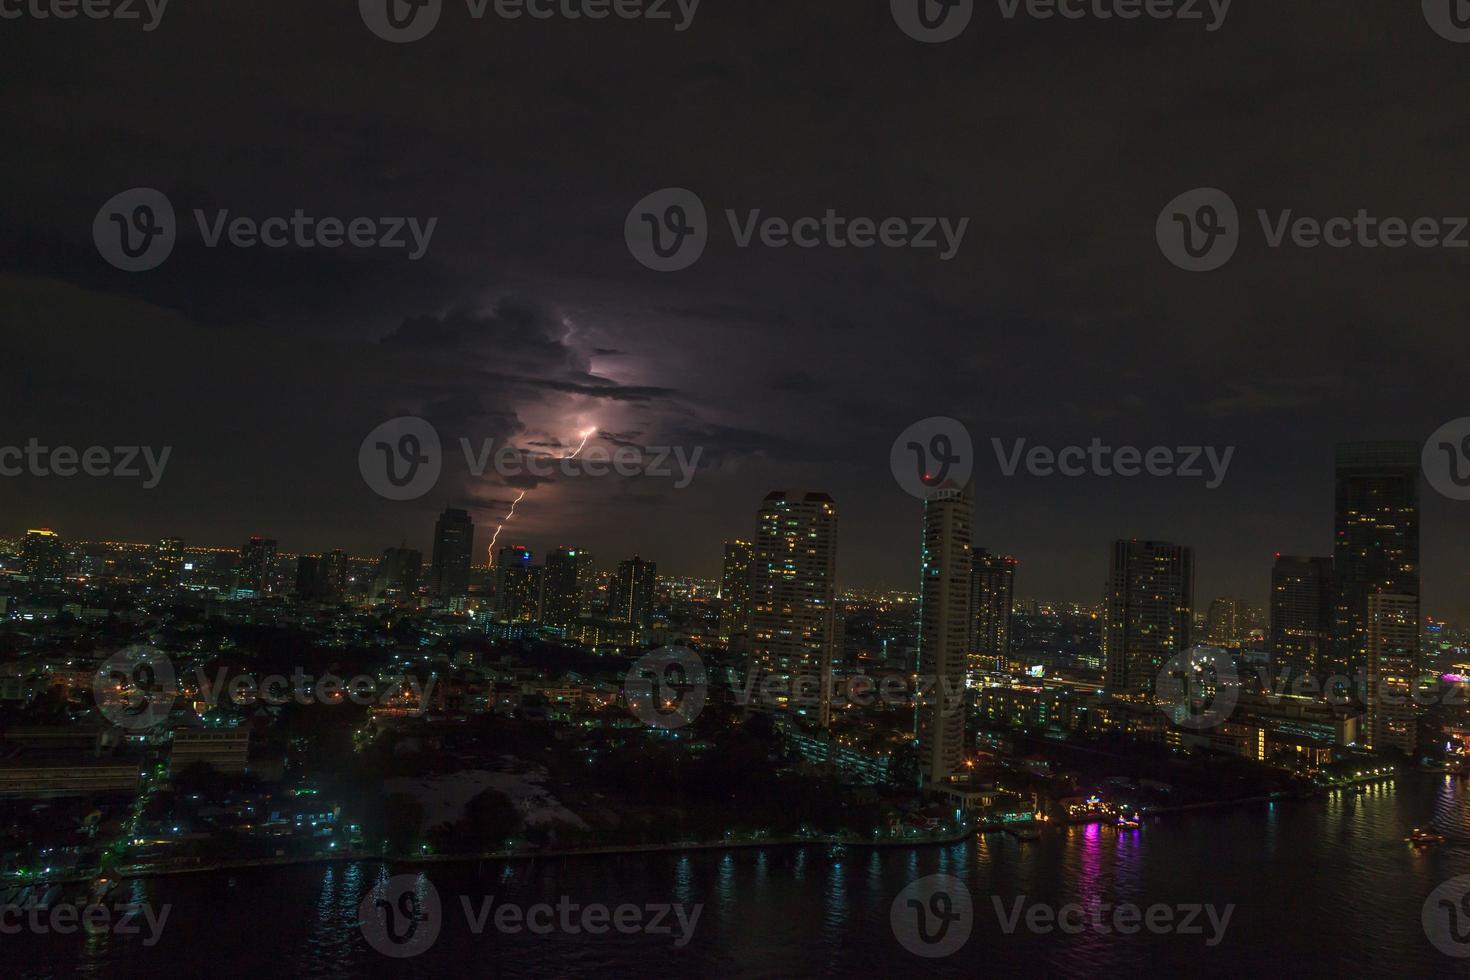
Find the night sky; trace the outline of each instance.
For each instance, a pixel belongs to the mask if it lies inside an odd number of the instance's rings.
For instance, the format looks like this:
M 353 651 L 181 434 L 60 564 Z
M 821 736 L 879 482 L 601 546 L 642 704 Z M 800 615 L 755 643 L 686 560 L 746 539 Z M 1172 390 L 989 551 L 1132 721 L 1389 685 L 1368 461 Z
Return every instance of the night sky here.
M 987 0 L 964 35 L 946 44 L 919 44 L 897 28 L 886 0 L 704 0 L 686 32 L 667 21 L 475 20 L 454 0 L 427 39 L 391 45 L 367 30 L 355 2 L 274 3 L 171 4 L 156 31 L 117 21 L 0 20 L 0 324 L 0 444 L 173 446 L 160 487 L 113 479 L 0 478 L 0 531 L 50 524 L 70 538 L 182 536 L 190 543 L 234 546 L 256 532 L 292 551 L 427 546 L 439 509 L 467 505 L 482 528 L 477 549 L 525 481 L 468 477 L 455 443 L 462 436 L 568 453 L 588 427 L 596 444 L 703 446 L 702 469 L 686 490 L 656 478 L 555 480 L 532 488 L 501 542 L 590 547 L 604 565 L 639 551 L 667 573 L 716 573 L 723 538 L 751 535 L 760 498 L 777 486 L 826 489 L 840 505 L 840 585 L 917 587 L 920 512 L 888 472 L 890 443 L 913 421 L 944 414 L 966 421 L 978 444 L 978 544 L 1019 556 L 1018 595 L 1096 601 L 1112 537 L 1170 538 L 1196 547 L 1199 606 L 1224 593 L 1265 604 L 1272 553 L 1330 554 L 1334 441 L 1426 437 L 1443 423 L 1468 414 L 1470 249 L 1269 249 L 1253 218 L 1257 208 L 1321 217 L 1470 215 L 1469 47 L 1436 36 L 1416 3 L 1237 0 L 1217 32 L 1199 22 L 1008 20 Z M 1226 482 L 1211 492 L 1199 480 L 1001 477 L 990 438 L 1036 443 L 1236 446 Z M 737 248 L 723 210 L 769 214 L 970 218 L 958 256 L 945 263 L 931 250 Z M 204 248 L 192 209 L 252 216 L 438 217 L 429 250 Z M 1163 205 L 1196 186 L 1227 189 L 1247 220 L 1239 253 L 1217 273 L 1189 274 L 1166 261 L 1153 235 Z M 411 503 L 377 497 L 358 473 L 358 445 L 377 424 L 403 414 L 431 419 L 447 446 L 438 489 Z M 676 274 L 645 270 L 624 244 L 624 221 L 636 201 L 665 186 L 694 189 L 711 212 L 710 246 L 696 265 Z M 161 268 L 128 274 L 105 263 L 91 239 L 94 215 L 111 196 L 135 186 L 161 189 L 179 212 L 179 243 Z M 1469 508 L 1424 489 L 1424 611 L 1470 615 Z

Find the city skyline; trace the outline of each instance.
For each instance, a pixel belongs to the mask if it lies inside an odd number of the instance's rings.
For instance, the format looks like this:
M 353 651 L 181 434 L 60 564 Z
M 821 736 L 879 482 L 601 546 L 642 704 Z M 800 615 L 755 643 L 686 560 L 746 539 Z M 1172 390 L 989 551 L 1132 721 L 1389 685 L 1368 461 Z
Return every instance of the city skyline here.
M 1271 562 L 1281 562 L 1284 553 L 1277 552 L 1262 557 L 1263 582 L 1258 588 L 1230 589 L 1201 589 L 1195 599 L 1207 606 L 1213 600 L 1238 594 L 1248 596 L 1249 607 L 1265 611 L 1272 607 L 1277 589 Z M 1072 603 L 1102 608 L 1106 606 L 1108 589 L 1106 583 L 1093 594 L 1058 594 L 1032 585 L 1029 565 L 1032 561 L 1023 554 L 1008 554 L 1004 557 L 1027 568 L 1022 580 L 1025 586 L 1015 597 L 1029 600 Z M 530 537 L 513 532 L 503 533 L 500 549 L 527 548 L 535 554 L 549 553 L 570 547 L 591 554 L 598 562 L 599 572 L 615 571 L 622 558 L 609 555 L 584 544 L 573 545 L 551 531 L 543 541 L 557 541 L 556 546 L 526 544 Z M 165 535 L 153 540 L 123 540 L 117 537 L 79 538 L 67 534 L 66 530 L 42 522 L 30 526 L 56 532 L 66 542 L 116 543 L 152 547 L 161 541 L 182 540 L 184 549 L 235 552 L 240 548 L 216 540 L 202 543 Z M 431 557 L 436 543 L 437 521 L 458 510 L 451 507 L 436 515 L 420 538 L 404 534 L 396 546 L 369 545 L 359 553 L 347 552 L 355 560 L 378 560 L 384 551 L 394 547 L 407 547 L 406 542 L 422 539 L 423 547 L 411 549 Z M 679 569 L 675 574 L 719 583 L 724 574 L 720 549 L 751 534 L 748 527 L 730 538 L 711 542 L 712 559 L 700 559 L 698 570 Z M 839 574 L 836 583 L 839 590 L 887 590 L 918 595 L 922 561 L 914 559 L 915 571 L 907 582 L 891 578 L 877 585 L 872 581 L 851 581 Z M 484 548 L 495 528 L 471 523 L 472 543 L 469 553 L 470 568 L 493 569 L 495 563 L 483 562 Z M 1434 609 L 1428 602 L 1424 603 L 1424 614 L 1457 621 L 1470 621 L 1470 597 L 1462 610 L 1453 601 Z M 337 545 L 321 548 L 279 548 L 280 556 L 318 556 L 341 550 Z M 1106 580 L 1107 559 L 1104 550 L 1117 540 L 1142 541 L 1146 538 L 1121 539 L 1114 537 L 1099 541 L 1097 564 Z M 976 553 L 990 550 L 978 527 L 983 515 L 977 504 Z M 261 538 L 270 542 L 273 556 L 280 540 L 251 532 L 246 540 Z M 26 529 L 17 528 L 12 532 L 19 541 Z M 1332 549 L 1330 541 L 1319 550 L 1329 553 Z M 636 547 L 629 552 L 630 556 L 637 551 Z M 434 575 L 431 567 L 427 576 Z M 1434 497 L 1432 490 L 1426 497 Z
M 994 18 L 945 47 L 914 43 L 882 12 L 791 10 L 750 16 L 709 3 L 689 31 L 639 35 L 637 59 L 611 45 L 562 47 L 558 30 L 440 31 L 407 51 L 432 53 L 441 75 L 435 113 L 416 112 L 419 72 L 392 60 L 351 10 L 306 10 L 269 68 L 220 47 L 216 24 L 182 17 L 146 39 L 159 58 L 139 60 L 115 37 L 27 32 L 35 45 L 13 53 L 17 91 L 0 113 L 11 131 L 55 134 L 48 154 L 4 161 L 16 195 L 0 224 L 0 314 L 16 328 L 0 376 L 15 444 L 174 446 L 164 479 L 150 491 L 125 481 L 19 477 L 0 480 L 0 508 L 18 527 L 59 526 L 72 538 L 173 536 L 228 545 L 260 532 L 300 549 L 370 552 L 405 537 L 428 554 L 427 524 L 447 506 L 469 509 L 477 526 L 494 527 L 523 489 L 529 491 L 507 533 L 542 550 L 574 543 L 600 554 L 655 552 L 666 567 L 715 575 L 718 541 L 747 535 L 747 503 L 775 485 L 821 486 L 842 502 L 853 535 L 838 575 L 855 586 L 901 586 L 913 575 L 884 561 L 910 538 L 884 460 L 894 435 L 930 414 L 963 419 L 977 438 L 978 543 L 1024 560 L 1037 593 L 1079 600 L 1097 593 L 1099 546 L 1116 537 L 1188 541 L 1199 556 L 1201 593 L 1266 595 L 1270 554 L 1326 554 L 1333 445 L 1346 440 L 1425 437 L 1464 412 L 1458 366 L 1470 353 L 1457 321 L 1457 252 L 1277 249 L 1247 240 L 1227 268 L 1201 277 L 1171 267 L 1152 238 L 1160 208 L 1187 187 L 1221 186 L 1241 207 L 1302 215 L 1439 213 L 1464 140 L 1419 111 L 1356 117 L 1365 99 L 1330 100 L 1317 135 L 1245 152 L 1236 127 L 1296 132 L 1296 103 L 1322 86 L 1362 86 L 1342 65 L 1370 56 L 1408 91 L 1442 91 L 1458 77 L 1462 53 L 1427 29 L 1417 11 L 1363 9 L 1350 31 L 1320 2 L 1268 14 L 1237 9 L 1224 36 L 1137 24 L 1124 77 L 1108 50 L 1117 26 L 1081 22 L 1043 36 L 1063 52 L 1042 84 L 1025 54 L 1047 27 Z M 953 261 L 893 250 L 739 248 L 721 228 L 697 266 L 660 276 L 629 256 L 622 229 L 633 204 L 662 186 L 689 186 L 719 222 L 723 213 L 970 216 L 971 228 Z M 401 250 L 208 249 L 191 212 L 259 218 L 306 213 L 440 216 L 429 250 L 414 263 Z M 1230 473 L 1215 491 L 1186 480 L 1003 476 L 990 440 L 1031 445 L 1236 446 Z M 594 445 L 704 447 L 694 481 L 471 476 L 458 456 L 458 438 L 570 453 L 592 427 Z M 355 452 L 372 427 L 404 414 L 434 422 L 455 465 L 433 495 L 408 504 L 382 501 L 361 485 Z M 109 267 L 90 238 L 99 207 L 129 187 L 155 187 L 172 201 L 183 227 L 174 253 L 160 268 L 134 275 Z M 321 106 L 320 132 L 264 166 L 234 146 L 234 120 L 215 106 L 260 98 L 249 119 L 297 119 L 306 66 L 325 53 L 370 82 Z M 805 84 L 804 62 L 835 50 L 945 91 L 965 91 L 975 62 L 996 64 L 964 134 L 873 73 L 855 73 L 836 89 Z M 1470 537 L 1470 507 L 1426 492 L 1423 566 L 1427 606 L 1470 616 L 1470 569 L 1450 544 Z M 92 143 L 54 133 L 45 64 L 55 64 L 64 45 L 80 85 L 117 94 L 71 107 L 77 132 L 216 133 L 207 140 L 136 139 L 96 168 Z M 1185 58 L 1236 125 L 1207 126 L 1189 104 L 1165 100 L 1158 126 L 1133 124 L 1139 79 L 1168 73 Z M 649 168 L 642 106 L 667 104 L 674 77 L 676 129 L 699 133 L 718 116 L 751 164 L 732 168 L 726 139 L 693 142 Z M 483 93 L 484 63 L 510 74 L 566 65 L 546 115 L 528 116 Z M 198 50 L 217 50 L 232 69 L 180 88 L 168 72 Z M 1322 173 L 1320 159 L 1356 159 L 1368 149 L 1343 143 L 1369 124 L 1395 135 L 1371 146 L 1375 164 Z M 798 39 L 789 57 L 749 77 L 746 56 L 776 34 Z M 1313 79 L 1287 68 L 1295 35 L 1310 36 L 1329 66 Z M 1238 44 L 1254 51 L 1286 98 L 1263 100 Z M 610 77 L 631 96 L 603 113 L 578 110 Z M 392 146 L 432 146 L 434 165 L 398 168 Z M 237 41 L 268 29 L 231 1 Z M 896 133 L 892 151 L 868 153 L 867 131 Z M 1037 148 L 1072 163 L 1060 173 L 1033 165 Z M 746 81 L 738 98 L 707 82 L 728 73 Z M 470 134 L 452 122 L 494 120 Z

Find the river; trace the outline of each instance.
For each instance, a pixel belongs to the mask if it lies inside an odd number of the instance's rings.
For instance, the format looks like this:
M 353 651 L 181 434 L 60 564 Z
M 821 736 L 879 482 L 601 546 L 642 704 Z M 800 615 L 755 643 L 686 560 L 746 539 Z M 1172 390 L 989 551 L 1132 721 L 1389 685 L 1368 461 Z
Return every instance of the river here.
M 834 975 L 976 977 L 1248 976 L 1293 973 L 1388 977 L 1470 975 L 1470 960 L 1448 957 L 1429 938 L 1420 915 L 1436 886 L 1470 871 L 1470 783 L 1417 773 L 1365 793 L 1160 816 L 1135 831 L 1092 826 L 1050 829 L 1035 843 L 992 833 L 954 845 L 899 849 L 764 849 L 431 866 L 414 886 L 418 896 L 432 890 L 441 911 L 417 924 L 438 935 L 413 957 L 389 958 L 371 948 L 360 925 L 359 907 L 369 887 L 393 873 L 377 862 L 220 872 L 126 883 L 108 902 L 145 901 L 162 923 L 156 930 L 141 915 L 126 934 L 116 916 L 90 934 L 23 931 L 0 938 L 6 975 L 30 977 L 608 977 L 778 977 Z M 893 925 L 895 900 L 911 884 L 932 875 L 952 876 L 970 896 L 968 939 L 948 956 L 924 959 L 906 949 Z M 631 906 L 626 920 L 665 931 L 625 933 L 577 913 L 588 905 Z M 552 930 L 534 935 L 513 915 L 497 930 L 495 913 L 508 904 L 524 915 L 541 903 L 572 908 L 570 920 L 554 908 L 533 921 Z M 1450 843 L 1416 850 L 1403 841 L 1414 827 L 1431 825 L 1452 838 Z M 1121 935 L 1116 910 L 1135 906 L 1157 926 Z M 1074 906 L 1067 933 L 1055 928 L 1037 907 Z M 957 907 L 923 898 L 937 917 Z M 492 895 L 491 914 L 474 928 Z M 608 929 L 593 936 L 579 922 Z

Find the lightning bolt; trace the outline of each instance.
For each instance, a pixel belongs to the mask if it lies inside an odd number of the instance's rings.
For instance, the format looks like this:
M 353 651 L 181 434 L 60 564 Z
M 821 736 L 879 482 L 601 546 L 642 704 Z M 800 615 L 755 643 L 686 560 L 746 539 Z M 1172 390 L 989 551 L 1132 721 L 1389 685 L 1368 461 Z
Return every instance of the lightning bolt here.
M 496 561 L 495 548 L 499 537 L 503 529 L 515 515 L 517 505 L 527 496 L 528 490 L 523 489 L 512 503 L 507 513 L 496 528 L 488 547 L 488 564 L 493 567 Z M 575 450 L 561 459 L 575 459 L 585 447 L 592 436 L 596 431 L 596 427 L 584 429 L 581 433 L 581 441 Z
M 574 459 L 585 447 L 591 435 L 595 433 L 595 428 L 590 428 L 583 431 L 582 436 L 582 440 L 577 449 L 572 452 L 566 459 Z
M 497 527 L 488 546 L 489 563 L 493 566 L 495 561 L 495 546 L 504 527 L 514 516 L 516 507 L 524 498 L 528 491 L 522 490 L 518 496 L 512 503 L 508 512 Z

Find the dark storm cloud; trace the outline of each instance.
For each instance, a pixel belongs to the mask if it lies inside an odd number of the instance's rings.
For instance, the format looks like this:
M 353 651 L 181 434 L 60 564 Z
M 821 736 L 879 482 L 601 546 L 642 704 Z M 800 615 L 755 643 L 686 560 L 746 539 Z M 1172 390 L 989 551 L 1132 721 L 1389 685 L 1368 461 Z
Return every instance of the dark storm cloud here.
M 1023 557 L 1021 593 L 1095 598 L 1113 535 L 1177 537 L 1198 547 L 1201 597 L 1237 592 L 1263 602 L 1270 553 L 1330 548 L 1331 444 L 1341 438 L 1423 436 L 1466 409 L 1468 255 L 1458 252 L 1272 249 L 1254 231 L 1225 270 L 1194 276 L 1169 266 L 1154 243 L 1154 222 L 1166 201 L 1194 186 L 1225 188 L 1251 223 L 1257 208 L 1323 217 L 1364 209 L 1401 216 L 1470 214 L 1461 174 L 1470 138 L 1452 111 L 1470 87 L 1470 51 L 1429 32 L 1416 4 L 1238 4 L 1214 34 L 1175 23 L 1006 20 L 983 2 L 967 34 L 948 45 L 918 45 L 895 28 L 886 3 L 707 0 L 682 35 L 628 24 L 451 21 L 417 44 L 390 46 L 368 33 L 348 0 L 263 12 L 259 4 L 226 1 L 177 9 L 146 39 L 87 23 L 8 23 L 0 44 L 8 85 L 0 121 L 18 149 L 0 159 L 0 256 L 7 328 L 3 399 L 11 425 L 81 441 L 91 428 L 143 427 L 180 445 L 178 495 L 100 500 L 79 487 L 0 485 L 13 518 L 146 537 L 175 531 L 223 542 L 262 526 L 300 548 L 424 538 L 436 508 L 453 499 L 483 503 L 482 523 L 535 478 L 456 478 L 416 506 L 389 508 L 363 488 L 353 462 L 361 435 L 393 414 L 425 414 L 444 435 L 564 448 L 583 425 L 608 444 L 704 446 L 699 479 L 682 492 L 653 481 L 560 481 L 535 487 L 518 519 L 534 538 L 587 544 L 609 559 L 638 550 L 670 569 L 714 570 L 721 537 L 749 533 L 766 490 L 809 483 L 832 492 L 843 511 L 843 580 L 906 585 L 916 578 L 915 507 L 888 474 L 888 445 L 910 422 L 936 414 L 965 420 L 980 450 L 980 536 Z M 437 215 L 434 244 L 419 263 L 382 251 L 205 249 L 189 227 L 164 267 L 134 276 L 104 265 L 89 238 L 99 204 L 132 186 L 158 186 L 179 208 L 230 208 L 233 214 Z M 1094 436 L 1116 443 L 1237 445 L 1230 481 L 1213 494 L 1168 483 L 1000 478 L 990 438 L 1083 445 Z M 723 212 L 794 218 L 833 209 L 853 217 L 943 215 L 973 222 L 952 263 L 916 251 L 738 248 Z M 665 185 L 693 188 L 711 213 L 711 244 L 695 267 L 669 276 L 645 271 L 625 249 L 622 224 L 632 202 Z M 1470 531 L 1465 509 L 1426 498 L 1425 582 L 1430 608 L 1462 604 L 1468 569 L 1448 544 Z

